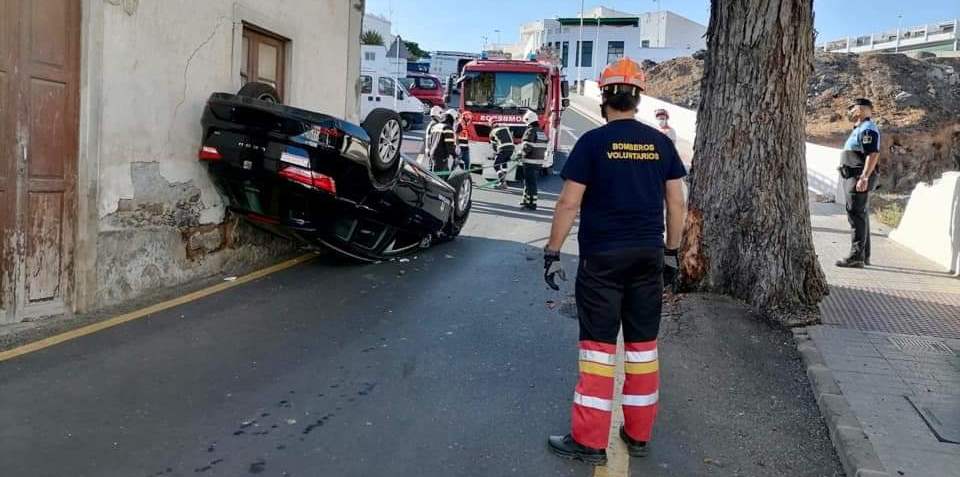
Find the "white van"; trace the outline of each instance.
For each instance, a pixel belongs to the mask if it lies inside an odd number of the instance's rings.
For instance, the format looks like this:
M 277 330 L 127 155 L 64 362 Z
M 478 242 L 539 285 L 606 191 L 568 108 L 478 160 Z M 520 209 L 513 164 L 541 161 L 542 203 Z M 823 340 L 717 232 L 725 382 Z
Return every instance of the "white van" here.
M 367 70 L 361 72 L 360 81 L 360 96 L 361 118 L 365 118 L 375 109 L 382 108 L 393 110 L 400 114 L 404 129 L 408 130 L 415 125 L 421 124 L 424 120 L 425 115 L 429 113 L 428 108 L 418 99 L 412 96 L 402 83 L 398 83 L 394 76 L 379 72 Z

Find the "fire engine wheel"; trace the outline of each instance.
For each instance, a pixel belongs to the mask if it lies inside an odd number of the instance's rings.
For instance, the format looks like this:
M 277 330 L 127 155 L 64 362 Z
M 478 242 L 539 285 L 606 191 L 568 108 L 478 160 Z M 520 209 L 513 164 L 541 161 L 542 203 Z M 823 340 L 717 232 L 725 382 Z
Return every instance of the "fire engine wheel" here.
M 403 131 L 402 130 L 402 119 L 398 113 L 384 109 L 376 109 L 369 114 L 364 122 L 363 127 L 371 138 L 370 153 L 370 166 L 375 175 L 380 175 L 384 173 L 398 171 L 397 165 L 400 161 Z
M 249 82 L 240 89 L 237 94 L 242 97 L 248 97 L 272 103 L 281 103 L 278 91 L 272 86 L 268 84 L 260 82 Z

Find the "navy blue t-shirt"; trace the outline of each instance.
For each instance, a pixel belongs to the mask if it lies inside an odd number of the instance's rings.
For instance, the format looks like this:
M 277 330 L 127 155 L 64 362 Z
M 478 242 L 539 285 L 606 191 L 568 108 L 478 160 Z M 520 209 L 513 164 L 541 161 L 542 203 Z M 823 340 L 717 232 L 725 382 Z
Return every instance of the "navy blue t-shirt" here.
M 564 179 L 577 182 L 587 186 L 581 207 L 579 237 L 580 255 L 631 247 L 663 247 L 664 236 L 664 206 L 666 181 L 683 178 L 686 171 L 671 140 L 655 129 L 632 119 L 615 121 L 586 133 L 579 139 L 569 156 L 561 174 Z

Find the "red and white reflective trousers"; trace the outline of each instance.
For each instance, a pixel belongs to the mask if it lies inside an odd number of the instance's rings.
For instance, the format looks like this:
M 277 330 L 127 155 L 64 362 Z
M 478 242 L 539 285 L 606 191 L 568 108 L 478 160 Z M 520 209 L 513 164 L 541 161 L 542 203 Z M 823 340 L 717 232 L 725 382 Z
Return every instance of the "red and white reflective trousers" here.
M 579 380 L 575 390 L 572 414 L 572 436 L 579 444 L 596 449 L 605 449 L 608 444 L 613 402 L 616 345 L 594 341 L 582 340 L 579 346 Z M 625 380 L 623 388 L 623 408 L 626 432 L 634 440 L 649 441 L 657 411 L 658 393 L 658 363 L 656 341 L 625 343 Z

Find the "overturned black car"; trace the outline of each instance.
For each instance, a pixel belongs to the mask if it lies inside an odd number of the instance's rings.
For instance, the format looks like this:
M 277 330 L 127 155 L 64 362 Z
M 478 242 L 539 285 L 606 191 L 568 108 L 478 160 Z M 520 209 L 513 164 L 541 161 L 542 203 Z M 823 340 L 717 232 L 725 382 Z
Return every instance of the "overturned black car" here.
M 206 163 L 217 187 L 226 200 L 228 208 L 258 226 L 309 245 L 322 245 L 349 257 L 369 261 L 382 260 L 457 237 L 466 221 L 471 209 L 472 183 L 468 173 L 458 171 L 443 179 L 401 156 L 402 132 L 400 115 L 385 109 L 372 111 L 361 127 L 337 118 L 279 104 L 273 87 L 262 83 L 249 83 L 237 94 L 215 93 L 209 98 L 202 118 L 203 138 L 198 160 Z

